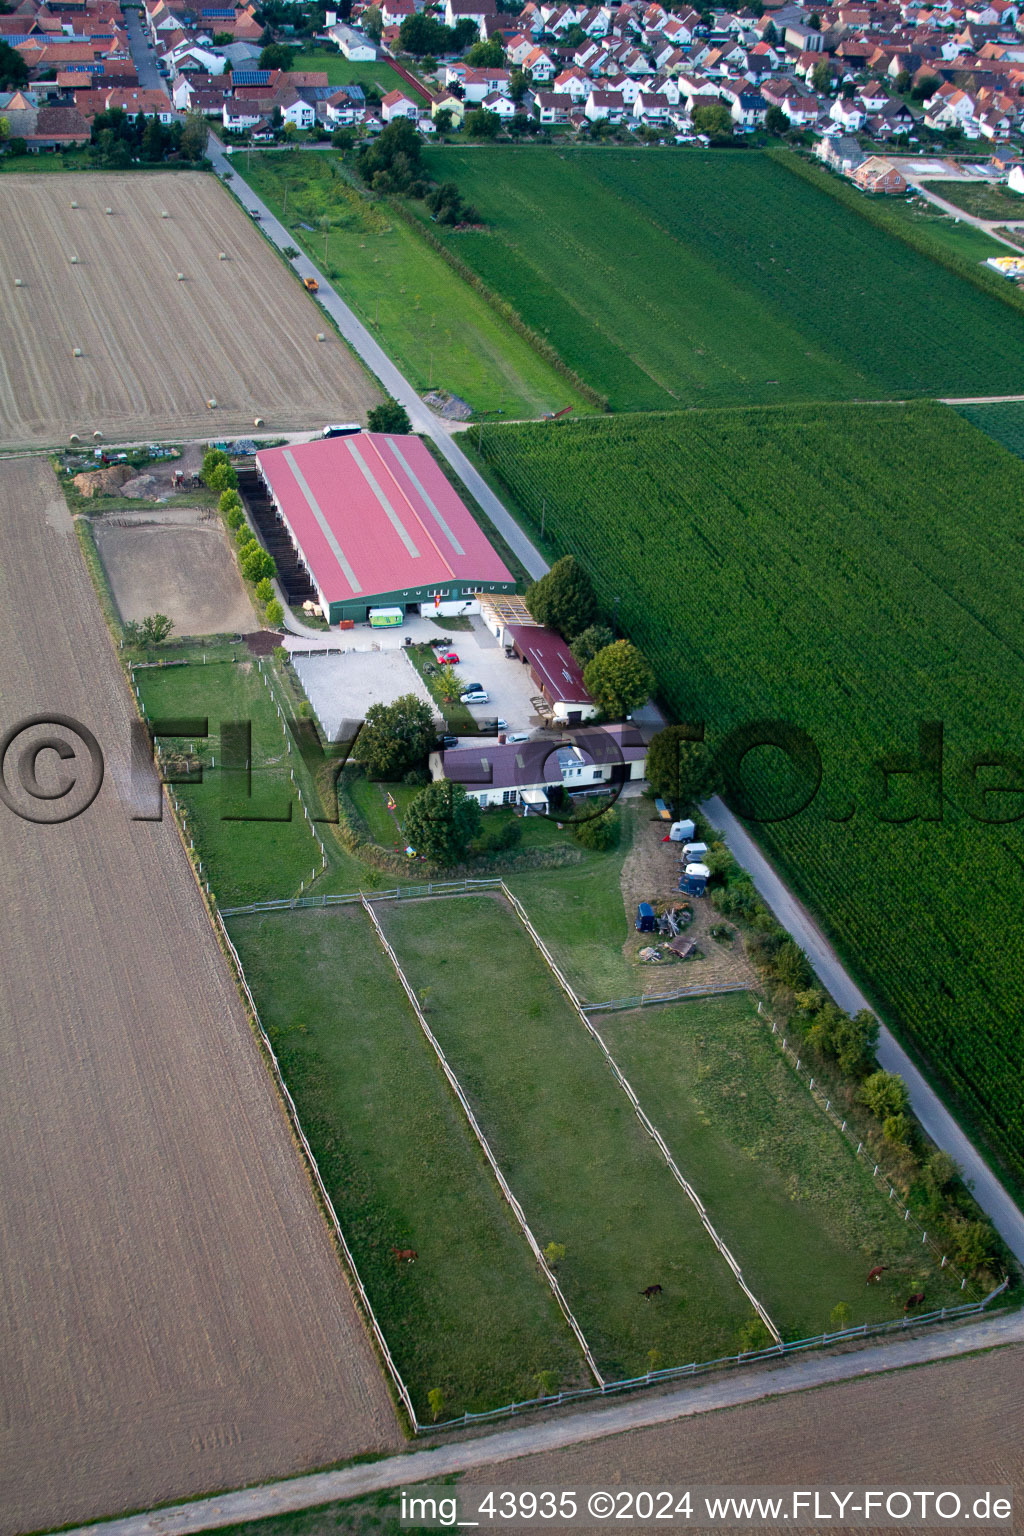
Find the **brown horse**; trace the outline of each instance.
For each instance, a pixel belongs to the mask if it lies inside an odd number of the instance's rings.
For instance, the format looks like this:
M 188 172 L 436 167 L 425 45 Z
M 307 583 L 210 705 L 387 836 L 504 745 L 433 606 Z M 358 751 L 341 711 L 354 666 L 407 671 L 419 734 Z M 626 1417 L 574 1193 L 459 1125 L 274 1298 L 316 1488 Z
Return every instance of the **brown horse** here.
M 905 1303 L 904 1309 L 905 1313 L 909 1311 L 923 1302 L 925 1298 L 925 1293 L 921 1292 L 912 1294 Z
M 870 1285 L 879 1281 L 883 1272 L 887 1270 L 889 1266 L 885 1265 L 878 1265 L 869 1272 L 866 1283 Z
M 414 1249 L 410 1248 L 400 1249 L 393 1246 L 391 1250 L 396 1262 L 414 1262 L 418 1257 L 418 1252 Z
M 646 1287 L 640 1293 L 645 1299 L 649 1300 L 658 1295 L 662 1295 L 663 1289 L 661 1284 L 656 1283 Z

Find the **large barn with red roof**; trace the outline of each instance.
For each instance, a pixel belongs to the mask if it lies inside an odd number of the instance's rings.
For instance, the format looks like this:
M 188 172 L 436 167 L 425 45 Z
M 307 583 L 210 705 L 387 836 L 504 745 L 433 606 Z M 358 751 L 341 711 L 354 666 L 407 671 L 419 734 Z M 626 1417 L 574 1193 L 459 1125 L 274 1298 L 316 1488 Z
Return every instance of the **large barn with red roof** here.
M 318 593 L 328 621 L 365 620 L 373 607 L 401 607 L 406 611 L 470 611 L 477 592 L 514 592 L 514 579 L 419 438 L 366 432 L 261 451 L 256 455 L 256 466 Z

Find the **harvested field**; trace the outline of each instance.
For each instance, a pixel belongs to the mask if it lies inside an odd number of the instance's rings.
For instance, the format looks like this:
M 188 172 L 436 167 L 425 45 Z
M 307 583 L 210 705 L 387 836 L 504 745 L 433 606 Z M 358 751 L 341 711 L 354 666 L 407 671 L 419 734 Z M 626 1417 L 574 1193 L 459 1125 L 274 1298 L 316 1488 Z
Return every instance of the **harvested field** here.
M 359 419 L 381 398 L 374 384 L 242 210 L 213 177 L 202 173 L 135 175 L 10 175 L 0 181 L 0 318 L 6 338 L 0 365 L 0 446 L 52 445 L 76 432 L 90 439 L 96 429 L 112 440 L 147 440 L 205 434 L 218 437 L 248 432 L 259 415 L 269 431 L 300 430 L 327 420 Z
M 58 485 L 43 462 L 22 460 L 0 465 L 0 644 L 4 661 L 4 725 L 40 711 L 72 714 L 94 731 L 106 755 L 106 780 L 90 809 L 65 825 L 37 827 L 0 806 L 0 1022 L 0 1239 L 5 1259 L 0 1304 L 0 1533 L 6 1536 L 289 1473 L 400 1442 L 387 1392 L 172 824 L 130 821 L 126 750 L 130 705 Z
M 94 519 L 93 530 L 122 620 L 140 620 L 160 612 L 173 619 L 175 635 L 205 635 L 248 632 L 257 621 L 241 579 L 233 549 L 229 545 L 221 518 L 209 509 L 174 509 L 161 512 L 125 513 Z

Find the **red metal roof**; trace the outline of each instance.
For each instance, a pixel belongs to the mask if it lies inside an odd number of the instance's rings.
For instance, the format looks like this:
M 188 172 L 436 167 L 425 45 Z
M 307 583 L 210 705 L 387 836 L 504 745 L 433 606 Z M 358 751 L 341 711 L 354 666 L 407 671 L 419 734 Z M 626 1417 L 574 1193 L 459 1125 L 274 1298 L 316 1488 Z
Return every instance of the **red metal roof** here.
M 364 433 L 261 451 L 255 459 L 324 599 L 329 603 L 358 600 L 378 594 L 447 584 L 510 583 L 514 580 L 422 442 L 414 436 Z
M 510 626 L 508 631 L 517 653 L 525 657 L 536 679 L 551 703 L 592 704 L 592 699 L 584 688 L 582 671 L 564 640 L 554 632 L 540 627 L 524 626 Z

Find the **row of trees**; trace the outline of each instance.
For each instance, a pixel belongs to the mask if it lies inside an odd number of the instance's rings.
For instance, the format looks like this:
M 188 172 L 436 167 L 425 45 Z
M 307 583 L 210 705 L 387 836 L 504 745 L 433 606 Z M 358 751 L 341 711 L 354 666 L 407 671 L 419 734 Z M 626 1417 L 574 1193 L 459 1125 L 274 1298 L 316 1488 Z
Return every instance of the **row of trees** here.
M 383 194 L 399 194 L 427 200 L 429 207 L 441 223 L 452 224 L 481 222 L 478 211 L 463 201 L 456 185 L 450 182 L 437 187 L 422 161 L 422 137 L 408 119 L 395 119 L 375 139 L 362 145 L 357 154 L 356 164 L 361 178 L 376 192 Z
M 240 569 L 244 578 L 254 584 L 256 598 L 270 627 L 276 628 L 283 622 L 284 608 L 274 594 L 273 581 L 277 568 L 272 557 L 259 543 L 255 534 L 246 522 L 242 502 L 238 492 L 238 475 L 224 450 L 210 448 L 204 456 L 200 476 L 208 488 L 218 493 L 218 507 L 235 536 Z
M 155 118 L 137 114 L 128 114 L 118 107 L 95 115 L 91 128 L 91 155 L 101 164 L 112 169 L 125 169 L 138 159 L 148 163 L 159 163 L 173 156 L 193 162 L 201 160 L 205 156 L 209 131 L 206 121 L 199 113 L 188 113 L 183 123 L 162 124 Z

